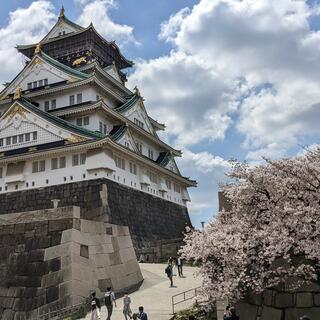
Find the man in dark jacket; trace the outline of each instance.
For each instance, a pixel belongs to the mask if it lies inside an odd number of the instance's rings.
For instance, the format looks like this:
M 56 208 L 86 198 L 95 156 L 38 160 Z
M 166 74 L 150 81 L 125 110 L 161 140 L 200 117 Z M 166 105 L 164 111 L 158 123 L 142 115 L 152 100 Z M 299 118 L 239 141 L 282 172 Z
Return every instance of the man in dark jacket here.
M 139 318 L 137 319 L 144 320 L 148 320 L 147 314 L 144 312 L 144 307 L 142 306 L 139 307 L 139 312 L 137 316 Z

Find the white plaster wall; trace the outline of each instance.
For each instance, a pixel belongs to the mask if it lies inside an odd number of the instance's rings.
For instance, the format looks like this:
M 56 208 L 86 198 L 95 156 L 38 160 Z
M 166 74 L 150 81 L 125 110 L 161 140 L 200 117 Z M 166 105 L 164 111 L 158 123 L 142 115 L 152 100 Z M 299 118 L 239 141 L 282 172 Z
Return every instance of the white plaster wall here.
M 95 101 L 96 101 L 97 92 L 93 88 L 87 87 L 82 87 L 80 88 L 76 88 L 73 90 L 69 90 L 68 92 L 64 91 L 62 95 L 60 91 L 59 93 L 48 95 L 47 94 L 45 98 L 39 97 L 38 99 L 37 97 L 32 99 L 38 103 L 41 110 L 45 110 L 45 101 L 50 101 L 50 109 L 51 107 L 51 100 L 56 99 L 56 109 L 68 106 L 70 105 L 70 102 L 69 97 L 72 95 L 76 96 L 75 97 L 75 104 L 77 104 L 77 94 L 82 93 L 82 102 Z
M 86 169 L 86 165 L 72 166 L 72 153 L 64 154 L 66 157 L 66 168 L 51 170 L 51 157 L 46 159 L 46 172 L 32 173 L 32 161 L 26 161 L 24 176 L 26 181 L 15 183 L 5 184 L 6 165 L 1 166 L 3 169 L 3 178 L 0 178 L 0 193 L 10 192 L 49 186 L 86 180 L 105 178 L 112 180 L 118 183 L 164 199 L 181 205 L 185 205 L 185 203 L 182 199 L 182 193 L 176 193 L 173 188 L 173 180 L 172 178 L 147 167 L 121 154 L 115 154 L 125 159 L 125 170 L 116 167 L 116 171 L 111 173 L 104 170 L 88 171 Z M 141 173 L 147 171 L 150 170 L 158 174 L 158 184 L 150 182 L 150 185 L 141 186 Z M 172 184 L 172 189 L 164 193 L 160 191 L 159 192 L 161 179 L 169 179 Z M 129 161 L 130 161 L 136 164 L 137 168 L 137 175 L 130 173 Z M 53 158 L 59 156 L 51 156 Z M 17 185 L 19 189 L 15 189 Z M 38 158 L 41 160 L 45 158 Z

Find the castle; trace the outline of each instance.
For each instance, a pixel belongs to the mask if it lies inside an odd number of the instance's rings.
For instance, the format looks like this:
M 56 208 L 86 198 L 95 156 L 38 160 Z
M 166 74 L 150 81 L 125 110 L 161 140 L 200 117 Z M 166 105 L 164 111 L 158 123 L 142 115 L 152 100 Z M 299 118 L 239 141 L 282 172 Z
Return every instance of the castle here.
M 84 28 L 67 19 L 62 8 L 57 22 L 49 32 L 38 44 L 18 45 L 16 49 L 27 58 L 26 67 L 10 82 L 6 84 L 0 95 L 0 214 L 51 208 L 53 199 L 59 200 L 59 206 L 80 206 L 82 218 L 119 224 L 128 226 L 136 248 L 145 246 L 148 241 L 181 238 L 185 225 L 191 225 L 186 205 L 190 199 L 187 188 L 196 186 L 196 182 L 181 175 L 175 160 L 182 153 L 160 139 L 157 132 L 166 129 L 164 125 L 153 119 L 147 113 L 143 98 L 137 86 L 132 93 L 125 85 L 126 79 L 125 69 L 132 67 L 133 63 L 124 57 L 115 43 L 107 41 L 97 32 L 92 24 Z

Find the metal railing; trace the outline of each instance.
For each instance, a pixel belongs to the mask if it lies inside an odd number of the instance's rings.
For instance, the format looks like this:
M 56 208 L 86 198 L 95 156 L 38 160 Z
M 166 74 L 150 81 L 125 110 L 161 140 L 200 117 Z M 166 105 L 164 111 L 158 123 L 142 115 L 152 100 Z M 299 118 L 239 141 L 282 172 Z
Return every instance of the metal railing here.
M 201 287 L 197 287 L 180 293 L 172 296 L 171 300 L 172 304 L 172 314 L 176 313 L 175 312 L 175 307 L 176 305 L 192 299 L 196 297 Z M 178 299 L 179 298 L 181 299 Z

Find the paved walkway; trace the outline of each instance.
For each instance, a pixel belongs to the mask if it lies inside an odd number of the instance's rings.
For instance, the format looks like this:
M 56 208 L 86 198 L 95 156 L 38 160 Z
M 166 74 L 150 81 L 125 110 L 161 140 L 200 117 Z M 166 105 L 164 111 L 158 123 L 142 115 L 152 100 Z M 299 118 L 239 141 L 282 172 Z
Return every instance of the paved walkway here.
M 165 264 L 151 264 L 145 263 L 140 265 L 144 279 L 143 283 L 139 290 L 131 294 L 131 308 L 133 312 L 137 312 L 140 305 L 143 305 L 147 314 L 149 320 L 169 320 L 172 315 L 171 296 L 196 287 L 201 286 L 201 281 L 199 277 L 195 277 L 196 268 L 192 267 L 184 267 L 183 273 L 185 277 L 181 278 L 174 276 L 174 288 L 169 288 L 169 281 L 165 274 Z M 125 320 L 122 312 L 123 303 L 121 297 L 117 302 L 117 306 L 114 310 L 112 320 Z M 107 312 L 105 306 L 103 306 L 101 312 L 101 320 L 105 320 L 107 317 Z M 192 303 L 192 300 L 179 305 L 178 309 L 189 307 Z M 90 320 L 90 315 L 87 315 L 86 320 Z M 174 270 L 174 274 L 178 274 L 176 268 Z

